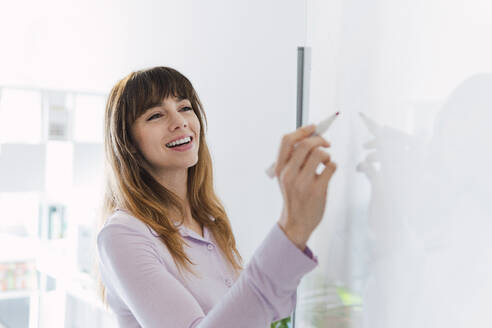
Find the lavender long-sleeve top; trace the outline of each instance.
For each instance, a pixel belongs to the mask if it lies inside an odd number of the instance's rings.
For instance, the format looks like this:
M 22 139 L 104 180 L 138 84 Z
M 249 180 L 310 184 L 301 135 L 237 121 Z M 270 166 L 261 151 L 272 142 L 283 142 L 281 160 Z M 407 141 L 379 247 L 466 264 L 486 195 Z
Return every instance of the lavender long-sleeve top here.
M 236 276 L 209 230 L 204 225 L 202 236 L 183 226 L 179 226 L 179 230 L 189 247 L 184 245 L 185 252 L 196 265 L 191 267 L 201 276 L 186 275 L 186 280 L 179 272 L 167 248 L 152 228 L 125 211 L 117 209 L 97 235 L 97 245 L 99 265 L 108 303 L 117 318 L 120 327 L 169 328 L 226 328 L 233 327 L 266 328 L 272 322 L 289 316 L 294 309 L 297 299 L 296 289 L 302 277 L 318 265 L 318 259 L 307 246 L 303 253 L 287 237 L 276 222 L 240 275 Z

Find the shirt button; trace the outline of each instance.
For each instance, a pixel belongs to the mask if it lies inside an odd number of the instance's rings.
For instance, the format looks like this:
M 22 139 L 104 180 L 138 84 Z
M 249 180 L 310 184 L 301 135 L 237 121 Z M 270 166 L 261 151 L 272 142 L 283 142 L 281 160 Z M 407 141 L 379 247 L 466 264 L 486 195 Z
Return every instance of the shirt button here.
M 209 245 L 207 247 L 209 251 L 212 251 L 214 248 L 215 247 L 211 244 L 207 244 Z
M 225 279 L 225 284 L 229 287 L 233 286 L 232 285 L 232 281 L 229 279 Z

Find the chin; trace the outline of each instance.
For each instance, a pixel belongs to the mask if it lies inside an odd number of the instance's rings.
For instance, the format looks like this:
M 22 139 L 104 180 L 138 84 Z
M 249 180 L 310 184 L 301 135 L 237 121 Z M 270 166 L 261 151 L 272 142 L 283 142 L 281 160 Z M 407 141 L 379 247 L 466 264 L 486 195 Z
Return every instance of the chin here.
M 198 162 L 198 156 L 196 159 L 189 167 L 191 167 L 195 166 Z

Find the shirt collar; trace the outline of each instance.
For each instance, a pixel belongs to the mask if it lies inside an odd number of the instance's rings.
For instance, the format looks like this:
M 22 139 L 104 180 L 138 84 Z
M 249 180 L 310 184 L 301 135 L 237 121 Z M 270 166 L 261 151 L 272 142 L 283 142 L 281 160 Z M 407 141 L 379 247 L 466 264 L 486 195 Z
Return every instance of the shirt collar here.
M 178 227 L 178 228 L 180 235 L 184 237 L 188 237 L 200 240 L 206 242 L 210 242 L 210 236 L 208 228 L 204 225 L 203 230 L 204 235 L 203 237 L 195 232 L 193 230 L 189 229 L 183 225 L 182 225 Z M 209 215 L 209 219 L 212 221 L 216 220 L 213 216 Z M 124 209 L 120 208 L 116 208 L 115 210 L 125 211 Z M 177 226 L 181 223 L 175 222 L 174 223 L 175 226 Z M 150 227 L 148 228 L 152 230 L 150 231 L 155 231 L 152 229 Z
M 210 242 L 210 236 L 208 228 L 204 225 L 203 228 L 203 232 L 204 236 L 203 237 L 194 231 L 190 229 L 189 229 L 183 225 L 180 225 L 178 228 L 180 235 L 184 237 L 188 237 L 192 238 L 206 242 Z M 211 221 L 215 221 L 215 217 L 210 216 L 209 217 Z M 175 222 L 174 223 L 175 226 L 177 226 L 181 223 Z
M 208 241 L 208 232 L 206 227 L 204 225 L 203 230 L 204 235 L 203 237 L 194 231 L 190 229 L 189 229 L 183 225 L 182 225 L 178 227 L 180 235 L 184 237 L 188 237 L 199 240 L 204 241 Z

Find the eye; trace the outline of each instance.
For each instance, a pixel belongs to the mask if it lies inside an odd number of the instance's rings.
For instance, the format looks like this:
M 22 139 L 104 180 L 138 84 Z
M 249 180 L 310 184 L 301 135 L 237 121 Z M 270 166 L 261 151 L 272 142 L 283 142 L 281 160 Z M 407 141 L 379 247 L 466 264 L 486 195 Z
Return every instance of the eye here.
M 147 121 L 153 120 L 155 117 L 159 117 L 163 115 L 160 113 L 156 113 L 154 114 L 147 119 Z M 187 111 L 189 111 L 194 110 L 190 107 L 183 107 L 182 110 Z
M 159 113 L 157 113 L 155 114 L 150 117 L 149 117 L 148 121 L 152 120 L 152 119 L 158 115 L 162 115 Z

